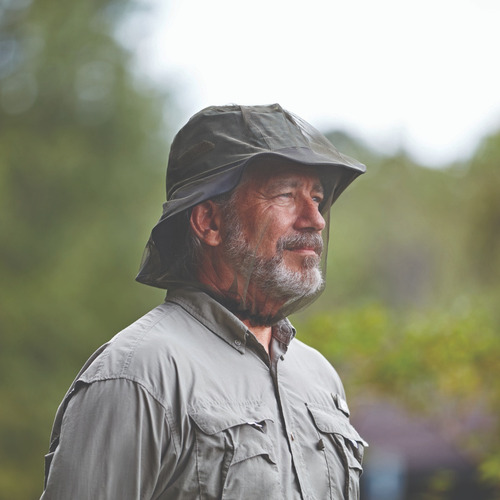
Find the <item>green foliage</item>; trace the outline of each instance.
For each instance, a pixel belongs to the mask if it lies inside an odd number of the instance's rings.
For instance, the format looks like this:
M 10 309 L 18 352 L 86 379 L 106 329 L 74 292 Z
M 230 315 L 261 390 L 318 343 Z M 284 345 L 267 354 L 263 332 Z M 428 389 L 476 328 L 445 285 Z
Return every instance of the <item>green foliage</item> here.
M 342 376 L 353 407 L 365 397 L 379 396 L 397 401 L 411 411 L 430 417 L 441 425 L 441 432 L 474 460 L 478 461 L 483 480 L 500 488 L 500 431 L 498 417 L 500 410 L 500 386 L 495 382 L 500 376 L 500 342 L 498 317 L 486 301 L 477 298 L 466 302 L 460 299 L 450 310 L 430 309 L 419 311 L 392 312 L 382 305 L 367 305 L 354 308 L 345 308 L 330 314 L 321 313 L 298 322 L 300 338 L 325 354 Z M 470 431 L 471 422 L 478 419 L 484 424 Z
M 470 201 L 468 205 L 468 210 L 469 225 L 465 244 L 467 248 L 467 254 L 471 257 L 470 268 L 478 286 L 485 286 L 491 289 L 497 289 L 500 281 L 500 174 L 498 167 L 498 162 L 500 158 L 500 132 L 485 140 L 471 163 L 468 177 L 471 183 Z
M 494 405 L 499 403 L 500 387 L 487 387 L 486 379 L 500 373 L 500 365 L 497 361 L 500 354 L 500 338 L 496 333 L 499 325 L 491 313 L 479 303 L 460 310 L 443 311 L 439 310 L 395 315 L 382 306 L 374 305 L 342 310 L 333 314 L 320 314 L 305 321 L 299 328 L 305 341 L 318 348 L 344 373 L 347 387 L 357 394 L 365 390 L 398 393 L 400 400 L 413 407 L 428 410 L 434 406 L 442 408 L 441 401 L 452 400 L 462 404 L 464 411 L 476 406 L 479 401 Z
M 136 79 L 130 71 L 131 55 L 112 38 L 120 18 L 133 6 L 132 2 L 94 1 L 57 3 L 40 0 L 36 2 L 4 2 L 0 8 L 2 31 L 0 67 L 1 98 L 0 105 L 0 221 L 3 236 L 0 248 L 1 285 L 0 294 L 0 399 L 2 403 L 0 413 L 0 499 L 37 498 L 43 487 L 43 463 L 54 413 L 69 383 L 90 351 L 162 298 L 162 294 L 133 283 L 133 272 L 137 269 L 148 231 L 160 212 L 158 205 L 163 196 L 164 161 L 167 143 L 162 114 L 166 96 Z

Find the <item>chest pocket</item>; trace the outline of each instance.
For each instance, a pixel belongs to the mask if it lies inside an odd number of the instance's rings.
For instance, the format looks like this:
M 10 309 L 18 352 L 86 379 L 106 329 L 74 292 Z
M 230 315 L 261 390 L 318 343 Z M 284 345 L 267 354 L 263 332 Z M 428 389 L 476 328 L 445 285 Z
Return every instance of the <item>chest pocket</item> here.
M 324 453 L 330 477 L 330 487 L 331 497 L 337 500 L 340 496 L 346 500 L 354 500 L 359 499 L 359 483 L 362 470 L 362 463 L 364 452 L 364 448 L 368 446 L 351 424 L 347 416 L 336 408 L 311 404 L 307 405 L 320 439 L 318 446 Z
M 200 496 L 204 499 L 265 498 L 279 498 L 279 476 L 274 448 L 268 434 L 269 426 L 274 425 L 272 415 L 268 408 L 260 404 L 253 403 L 232 406 L 222 405 L 199 408 L 189 414 L 195 425 L 196 439 L 196 457 Z

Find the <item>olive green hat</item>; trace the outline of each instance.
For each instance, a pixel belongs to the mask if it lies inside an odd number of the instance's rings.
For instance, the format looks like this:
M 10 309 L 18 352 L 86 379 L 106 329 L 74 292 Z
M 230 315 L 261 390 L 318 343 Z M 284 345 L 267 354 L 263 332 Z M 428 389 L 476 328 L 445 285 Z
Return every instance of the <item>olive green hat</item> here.
M 182 250 L 182 235 L 186 229 L 187 219 L 179 216 L 199 203 L 232 190 L 239 182 L 244 169 L 251 163 L 275 159 L 280 159 L 303 166 L 321 167 L 320 175 L 325 193 L 325 201 L 320 209 L 325 212 L 350 183 L 367 169 L 364 165 L 353 159 L 341 154 L 323 135 L 302 119 L 284 109 L 278 104 L 247 106 L 233 105 L 208 107 L 194 115 L 178 133 L 172 143 L 168 162 L 166 181 L 167 200 L 164 204 L 161 218 L 153 229 L 145 250 L 137 281 L 160 288 L 166 288 L 176 280 L 173 265 L 177 253 Z

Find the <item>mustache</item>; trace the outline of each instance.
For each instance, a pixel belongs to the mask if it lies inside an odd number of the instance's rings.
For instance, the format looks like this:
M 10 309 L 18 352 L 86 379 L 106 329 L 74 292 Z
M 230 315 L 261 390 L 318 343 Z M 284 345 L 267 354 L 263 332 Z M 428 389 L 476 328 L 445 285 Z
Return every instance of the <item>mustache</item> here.
M 279 251 L 287 250 L 291 250 L 305 248 L 311 248 L 320 256 L 323 250 L 323 240 L 320 234 L 316 233 L 299 233 L 293 235 L 285 236 L 281 237 L 277 243 L 277 247 Z

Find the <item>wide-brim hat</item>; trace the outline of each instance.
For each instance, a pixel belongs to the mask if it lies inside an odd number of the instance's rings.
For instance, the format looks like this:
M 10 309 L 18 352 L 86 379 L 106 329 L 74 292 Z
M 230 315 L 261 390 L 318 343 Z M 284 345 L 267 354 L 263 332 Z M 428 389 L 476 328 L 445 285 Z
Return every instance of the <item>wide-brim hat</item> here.
M 249 165 L 274 160 L 282 160 L 296 165 L 318 167 L 325 195 L 320 211 L 327 211 L 338 197 L 352 181 L 367 169 L 363 164 L 339 152 L 319 131 L 297 116 L 285 110 L 278 104 L 247 106 L 233 105 L 208 107 L 194 115 L 175 137 L 170 150 L 166 180 L 167 201 L 163 205 L 163 214 L 153 229 L 145 250 L 137 281 L 165 289 L 175 280 L 175 271 L 172 267 L 176 260 L 180 235 L 185 229 L 187 219 L 178 216 L 201 202 L 232 190 L 237 186 L 243 172 Z

